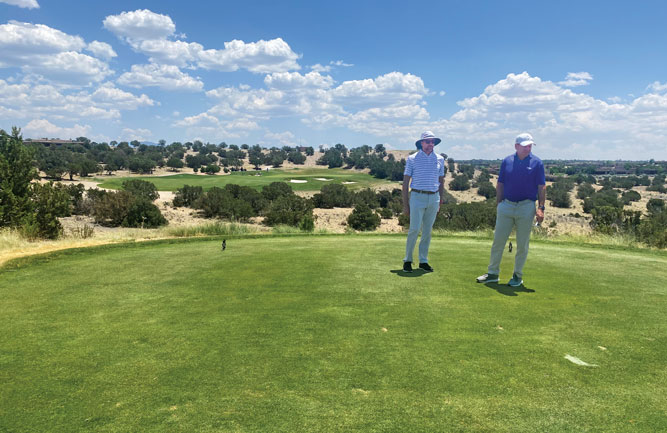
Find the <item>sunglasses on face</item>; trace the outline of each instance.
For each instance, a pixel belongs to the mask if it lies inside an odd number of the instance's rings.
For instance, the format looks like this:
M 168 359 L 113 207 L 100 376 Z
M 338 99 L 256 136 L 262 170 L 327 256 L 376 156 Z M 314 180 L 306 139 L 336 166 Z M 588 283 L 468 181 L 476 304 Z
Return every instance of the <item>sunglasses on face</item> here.
M 431 139 L 426 139 L 422 140 L 422 143 L 435 143 L 435 140 Z

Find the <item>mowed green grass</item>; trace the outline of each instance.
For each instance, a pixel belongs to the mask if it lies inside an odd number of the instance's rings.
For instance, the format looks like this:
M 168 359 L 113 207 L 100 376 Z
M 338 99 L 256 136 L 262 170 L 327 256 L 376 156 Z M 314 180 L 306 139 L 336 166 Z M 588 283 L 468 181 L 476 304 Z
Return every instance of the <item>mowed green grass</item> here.
M 59 253 L 5 268 L 0 274 L 0 431 L 81 432 L 552 432 L 654 432 L 667 430 L 667 255 L 662 253 L 533 242 L 525 273 L 525 288 L 475 284 L 474 278 L 485 271 L 491 241 L 460 238 L 433 238 L 430 260 L 437 272 L 407 276 L 400 272 L 405 236 L 364 236 L 304 236 L 227 239 L 227 251 L 220 251 L 220 240 L 179 241 L 123 245 Z M 502 283 L 511 277 L 513 255 L 504 254 Z M 563 357 L 569 354 L 597 367 L 579 367 Z
M 208 175 L 178 174 L 167 176 L 141 177 L 140 179 L 151 182 L 161 191 L 175 191 L 184 185 L 201 186 L 206 190 L 212 187 L 223 187 L 227 184 L 236 184 L 260 189 L 264 186 L 274 182 L 287 182 L 296 191 L 319 191 L 323 185 L 334 183 L 355 182 L 345 185 L 351 189 L 359 189 L 372 187 L 377 185 L 394 184 L 400 189 L 400 183 L 373 177 L 366 173 L 342 169 L 308 168 L 306 169 L 276 170 L 257 172 L 252 171 L 242 172 L 234 172 L 229 175 L 222 175 L 212 176 Z M 122 189 L 122 184 L 125 180 L 133 179 L 137 177 L 120 177 L 111 179 L 96 178 L 100 187 L 112 189 Z M 289 180 L 305 180 L 305 183 L 293 183 Z M 261 176 L 255 176 L 258 172 Z

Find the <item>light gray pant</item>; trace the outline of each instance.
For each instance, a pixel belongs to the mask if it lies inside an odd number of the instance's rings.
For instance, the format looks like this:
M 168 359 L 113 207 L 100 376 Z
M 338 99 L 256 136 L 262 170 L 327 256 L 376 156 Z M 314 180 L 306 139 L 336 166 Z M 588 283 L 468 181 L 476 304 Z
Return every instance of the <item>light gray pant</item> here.
M 497 207 L 497 216 L 493 242 L 491 250 L 490 261 L 488 268 L 488 274 L 500 274 L 500 265 L 505 246 L 513 228 L 516 227 L 516 252 L 514 269 L 514 273 L 521 277 L 528 253 L 530 236 L 536 211 L 535 202 L 530 200 L 526 200 L 519 202 L 512 202 L 508 200 L 503 200 Z
M 413 262 L 413 254 L 420 228 L 422 233 L 419 248 L 419 263 L 428 263 L 428 254 L 431 238 L 432 227 L 438 213 L 440 197 L 439 193 L 431 194 L 427 194 L 410 191 L 410 225 L 408 233 L 404 262 Z

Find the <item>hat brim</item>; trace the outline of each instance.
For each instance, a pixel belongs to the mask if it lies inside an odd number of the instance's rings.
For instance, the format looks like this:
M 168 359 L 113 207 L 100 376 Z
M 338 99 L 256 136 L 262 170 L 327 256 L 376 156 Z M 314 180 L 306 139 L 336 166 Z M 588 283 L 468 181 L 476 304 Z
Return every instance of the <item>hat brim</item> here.
M 515 143 L 523 147 L 531 145 L 535 145 L 536 143 L 531 140 L 525 140 L 522 142 Z
M 420 139 L 415 142 L 416 147 L 421 150 L 422 146 L 421 143 L 423 139 Z M 434 138 L 426 138 L 435 140 L 434 146 L 439 144 L 441 141 L 441 139 L 436 137 L 432 137 Z

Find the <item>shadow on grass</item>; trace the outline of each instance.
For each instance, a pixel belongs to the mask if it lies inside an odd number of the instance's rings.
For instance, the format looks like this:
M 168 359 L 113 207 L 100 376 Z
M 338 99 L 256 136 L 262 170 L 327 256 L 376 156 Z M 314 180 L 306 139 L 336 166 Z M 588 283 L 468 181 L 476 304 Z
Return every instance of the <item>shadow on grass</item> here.
M 401 269 L 397 270 L 392 270 L 389 272 L 396 274 L 397 276 L 404 277 L 419 277 L 427 273 L 423 270 L 418 268 L 414 269 L 412 273 L 410 273 L 406 272 Z
M 516 287 L 512 287 L 508 285 L 504 284 L 492 283 L 486 283 L 484 285 L 494 290 L 503 295 L 508 296 L 518 296 L 518 293 L 522 292 L 527 293 L 534 293 L 535 290 L 528 288 L 523 285 Z

